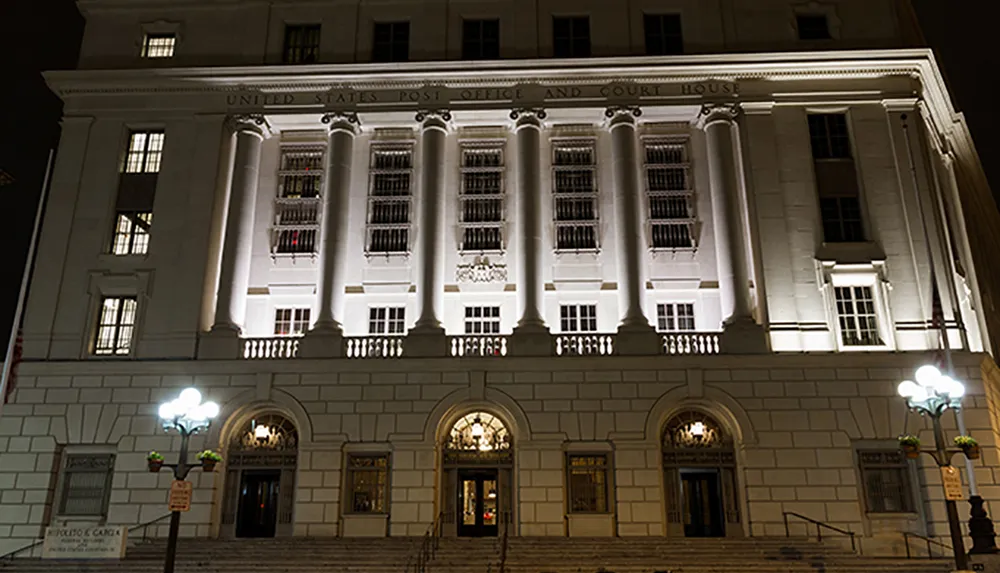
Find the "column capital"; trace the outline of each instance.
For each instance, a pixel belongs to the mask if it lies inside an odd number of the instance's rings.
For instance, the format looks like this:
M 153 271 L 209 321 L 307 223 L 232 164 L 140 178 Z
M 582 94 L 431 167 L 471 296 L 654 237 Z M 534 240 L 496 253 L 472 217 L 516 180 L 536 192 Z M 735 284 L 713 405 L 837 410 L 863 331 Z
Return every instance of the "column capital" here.
M 631 119 L 640 117 L 643 112 L 639 106 L 631 105 L 614 105 L 606 107 L 604 114 L 605 118 L 613 121 L 619 117 Z
M 698 126 L 702 129 L 704 129 L 715 123 L 720 122 L 735 123 L 742 111 L 741 105 L 734 103 L 724 103 L 722 104 L 704 104 L 699 112 L 697 119 Z
M 427 109 L 425 110 L 418 110 L 415 115 L 415 120 L 422 123 L 422 129 L 435 129 L 447 130 L 452 119 L 452 115 L 448 109 Z
M 262 139 L 266 139 L 272 135 L 272 130 L 270 125 L 262 114 L 235 114 L 227 117 L 226 122 L 230 129 L 236 132 L 250 132 L 259 135 Z
M 541 121 L 547 119 L 547 112 L 542 108 L 538 107 L 536 108 L 522 107 L 522 108 L 513 108 L 509 114 L 510 119 L 516 122 L 515 129 L 526 126 L 530 126 L 541 127 Z
M 329 131 L 344 131 L 356 136 L 357 130 L 361 125 L 358 113 L 350 111 L 333 111 L 324 114 L 321 118 L 321 123 L 329 125 Z

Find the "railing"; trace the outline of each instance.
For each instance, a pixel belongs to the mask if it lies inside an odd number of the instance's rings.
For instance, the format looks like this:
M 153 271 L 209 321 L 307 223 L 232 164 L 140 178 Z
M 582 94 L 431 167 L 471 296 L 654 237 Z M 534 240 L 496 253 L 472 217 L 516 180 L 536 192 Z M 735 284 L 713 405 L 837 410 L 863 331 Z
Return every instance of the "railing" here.
M 928 537 L 914 533 L 907 532 L 903 532 L 904 543 L 906 552 L 906 558 L 908 559 L 912 558 L 909 542 L 910 538 L 916 538 L 925 542 L 927 549 L 927 559 L 935 559 L 932 551 L 931 544 L 946 549 L 949 553 L 953 553 L 953 548 L 949 545 Z
M 344 337 L 344 356 L 348 358 L 397 358 L 403 356 L 404 342 L 404 336 L 370 336 L 366 337 Z
M 441 512 L 429 527 L 422 538 L 420 547 L 415 555 L 411 556 L 406 565 L 406 573 L 426 573 L 428 564 L 434 557 L 439 547 L 439 542 L 442 532 L 442 523 L 445 513 Z
M 248 360 L 265 359 L 285 359 L 297 357 L 299 346 L 299 339 L 296 337 L 273 337 L 271 338 L 247 338 L 243 339 L 243 358 Z
M 605 356 L 614 354 L 614 336 L 607 334 L 564 334 L 556 336 L 556 354 L 560 356 L 589 355 L 598 355 Z
M 664 353 L 668 355 L 694 355 L 719 354 L 719 333 L 715 332 L 670 332 L 662 335 Z
M 146 542 L 148 539 L 147 535 L 149 526 L 157 524 L 171 517 L 170 512 L 153 520 L 131 527 L 127 531 L 126 540 L 133 538 L 132 533 L 137 531 L 142 530 L 142 541 Z M 0 556 L 0 562 L 12 560 L 24 552 L 28 552 L 33 550 L 44 543 L 44 538 L 34 541 L 24 546 Z
M 454 357 L 469 356 L 505 356 L 507 353 L 507 335 L 464 335 L 462 336 L 449 336 L 449 347 L 450 355 Z
M 794 512 L 783 512 L 784 525 L 786 533 L 786 537 L 790 537 L 789 522 L 788 520 L 789 516 L 795 517 L 803 520 L 816 526 L 816 537 L 817 541 L 822 541 L 822 527 L 840 534 L 847 535 L 850 537 L 852 552 L 858 553 L 855 536 L 855 532 L 845 530 L 805 516 Z

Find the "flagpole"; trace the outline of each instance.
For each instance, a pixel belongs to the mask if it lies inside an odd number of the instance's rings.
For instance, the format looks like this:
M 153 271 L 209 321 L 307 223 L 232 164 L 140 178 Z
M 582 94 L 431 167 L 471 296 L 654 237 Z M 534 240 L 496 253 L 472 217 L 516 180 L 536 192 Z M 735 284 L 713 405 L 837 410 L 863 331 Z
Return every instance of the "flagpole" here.
M 7 387 L 10 382 L 10 377 L 13 357 L 27 295 L 27 290 L 32 270 L 42 216 L 48 193 L 54 154 L 54 149 L 50 149 L 47 161 L 45 174 L 36 212 L 35 220 L 21 282 L 19 294 L 11 328 L 11 333 L 6 350 L 3 370 L 0 374 L 0 416 L 6 401 Z

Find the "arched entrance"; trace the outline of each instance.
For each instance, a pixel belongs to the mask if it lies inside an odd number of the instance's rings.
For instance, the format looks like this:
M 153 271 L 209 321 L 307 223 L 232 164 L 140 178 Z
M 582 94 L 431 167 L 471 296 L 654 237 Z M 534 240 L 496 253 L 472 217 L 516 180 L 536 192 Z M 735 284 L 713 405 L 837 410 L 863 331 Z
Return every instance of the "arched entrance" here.
M 453 422 L 442 443 L 443 510 L 446 534 L 475 537 L 497 536 L 502 526 L 509 522 L 512 508 L 511 500 L 513 457 L 511 436 L 502 420 L 492 413 L 478 411 L 465 414 Z
M 250 417 L 236 427 L 227 443 L 226 472 L 220 535 L 224 537 L 283 537 L 292 535 L 292 517 L 298 442 L 298 433 L 293 423 L 278 413 L 261 413 Z
M 673 416 L 666 424 L 662 436 L 662 449 L 667 527 L 667 534 L 671 536 L 702 537 L 742 537 L 739 506 L 737 495 L 735 455 L 732 438 L 714 418 L 702 412 L 689 410 Z

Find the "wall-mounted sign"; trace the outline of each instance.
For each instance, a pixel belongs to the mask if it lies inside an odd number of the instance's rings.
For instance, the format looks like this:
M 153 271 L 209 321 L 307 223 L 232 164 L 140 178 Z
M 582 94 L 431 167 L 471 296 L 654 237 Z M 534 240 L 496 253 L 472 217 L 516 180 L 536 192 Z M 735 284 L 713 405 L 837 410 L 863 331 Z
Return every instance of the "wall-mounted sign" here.
M 942 483 L 944 487 L 946 500 L 953 501 L 964 500 L 964 496 L 961 477 L 959 470 L 952 466 L 941 466 Z
M 168 501 L 168 510 L 172 512 L 176 511 L 185 512 L 190 510 L 193 488 L 193 484 L 185 480 L 174 480 L 171 485 Z
M 42 558 L 47 559 L 121 559 L 125 555 L 127 528 L 116 526 L 102 526 L 98 527 L 46 527 L 42 551 Z

